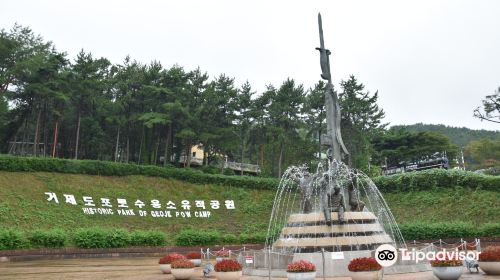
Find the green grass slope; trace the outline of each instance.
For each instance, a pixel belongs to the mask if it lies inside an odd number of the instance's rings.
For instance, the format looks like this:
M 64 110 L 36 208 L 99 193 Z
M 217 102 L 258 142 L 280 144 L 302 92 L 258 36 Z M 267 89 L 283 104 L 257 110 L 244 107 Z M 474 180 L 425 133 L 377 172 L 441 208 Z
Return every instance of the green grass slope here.
M 194 227 L 198 229 L 216 229 L 222 232 L 235 233 L 261 231 L 266 230 L 275 191 L 218 186 L 214 185 L 198 185 L 170 179 L 141 176 L 128 176 L 118 177 L 37 172 L 8 172 L 0 171 L 0 228 L 17 228 L 25 230 L 57 228 L 68 229 L 83 228 L 95 226 L 114 228 L 143 229 L 158 229 L 171 234 L 187 227 Z M 175 203 L 178 211 L 182 211 L 181 200 L 190 200 L 192 213 L 196 209 L 194 200 L 204 200 L 207 208 L 211 213 L 210 218 L 183 218 L 179 217 L 165 218 L 138 215 L 137 208 L 133 203 L 138 199 L 147 204 L 142 210 L 166 210 L 166 204 L 169 200 Z M 91 196 L 98 207 L 100 198 L 111 198 L 115 215 L 87 215 L 83 213 L 83 196 Z M 136 216 L 117 216 L 117 198 L 125 198 L 130 209 L 134 209 Z M 45 192 L 54 192 L 58 196 L 59 204 L 46 201 Z M 75 196 L 78 205 L 65 204 L 63 194 L 71 194 Z M 234 200 L 236 209 L 232 210 L 225 209 L 224 200 Z M 219 200 L 222 208 L 215 210 L 210 209 L 210 200 Z M 154 199 L 159 200 L 162 205 L 161 209 L 151 208 L 150 201 Z
M 195 184 L 172 179 L 134 175 L 130 176 L 107 176 L 70 174 L 39 172 L 16 172 L 0 171 L 0 228 L 11 228 L 25 230 L 60 228 L 68 230 L 97 226 L 102 227 L 153 230 L 161 230 L 169 234 L 175 234 L 184 228 L 215 229 L 221 232 L 234 234 L 262 232 L 266 232 L 275 192 L 271 190 L 231 187 L 207 184 Z M 415 223 L 459 222 L 463 221 L 480 225 L 485 223 L 500 222 L 500 193 L 496 191 L 457 187 L 453 188 L 433 188 L 427 191 L 419 190 L 385 193 L 384 196 L 398 223 L 402 224 Z M 191 201 L 192 211 L 196 210 L 194 206 L 194 200 L 204 200 L 208 209 L 211 200 L 220 200 L 222 209 L 215 210 L 207 209 L 212 212 L 210 218 L 188 218 L 174 217 L 170 218 L 140 217 L 134 204 L 138 198 L 147 204 L 144 209 L 148 211 L 156 210 L 149 205 L 151 199 L 158 199 L 162 204 L 162 210 L 165 210 L 165 203 L 169 201 L 176 203 L 179 212 L 182 199 Z M 96 202 L 101 198 L 110 198 L 116 215 L 86 215 L 83 211 L 82 196 L 92 196 Z M 125 198 L 130 208 L 135 210 L 136 216 L 116 216 L 117 198 Z M 45 192 L 55 192 L 59 199 L 59 204 L 46 201 Z M 63 194 L 72 194 L 76 197 L 78 205 L 65 204 Z M 224 206 L 224 200 L 235 200 L 236 210 L 226 210 Z

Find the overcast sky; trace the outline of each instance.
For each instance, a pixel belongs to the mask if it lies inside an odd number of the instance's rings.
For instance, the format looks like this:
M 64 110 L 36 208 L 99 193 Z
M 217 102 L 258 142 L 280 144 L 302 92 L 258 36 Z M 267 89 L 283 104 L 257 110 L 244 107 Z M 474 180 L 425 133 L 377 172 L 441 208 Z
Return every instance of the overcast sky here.
M 313 48 L 319 46 L 317 13 L 322 12 L 326 47 L 332 51 L 331 64 L 335 87 L 353 73 L 369 92 L 379 91 L 379 104 L 386 112 L 385 121 L 393 124 L 411 124 L 419 122 L 481 129 L 500 130 L 500 125 L 481 121 L 472 117 L 473 109 L 481 104 L 481 100 L 500 86 L 500 1 L 436 1 L 254 1 L 188 0 L 164 1 L 94 1 L 2 0 L 0 7 L 0 28 L 10 29 L 16 23 L 30 27 L 47 40 L 53 41 L 58 50 L 67 52 L 72 60 L 82 48 L 98 57 L 106 57 L 114 63 L 121 63 L 126 55 L 145 63 L 158 59 L 166 68 L 178 64 L 189 70 L 199 67 L 212 77 L 224 73 L 235 78 L 238 85 L 248 80 L 256 91 L 262 91 L 268 83 L 278 86 L 289 76 L 307 88 L 312 87 L 320 78 L 319 52 Z

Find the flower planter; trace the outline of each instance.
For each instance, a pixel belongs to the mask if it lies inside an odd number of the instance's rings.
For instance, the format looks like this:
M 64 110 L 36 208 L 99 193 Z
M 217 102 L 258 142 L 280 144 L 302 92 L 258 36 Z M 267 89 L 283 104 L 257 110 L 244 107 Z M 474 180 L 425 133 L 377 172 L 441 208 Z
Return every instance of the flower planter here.
M 378 280 L 382 279 L 382 271 L 380 270 L 376 271 L 364 271 L 350 272 L 350 276 L 352 280 Z
M 165 274 L 170 274 L 171 272 L 171 264 L 160 264 L 160 270 Z
M 436 277 L 441 280 L 455 280 L 459 279 L 463 272 L 463 266 L 449 266 L 447 267 L 432 267 L 433 272 Z
M 242 271 L 233 271 L 229 272 L 215 272 L 215 275 L 218 280 L 236 280 L 240 279 L 242 275 Z
M 487 262 L 479 261 L 479 265 L 480 269 L 484 271 L 487 275 L 500 275 L 500 261 L 489 261 Z
M 312 272 L 287 272 L 287 276 L 288 280 L 314 280 L 316 276 L 316 272 L 314 271 Z
M 201 259 L 190 259 L 190 260 L 196 267 L 200 267 L 201 265 Z
M 175 269 L 171 269 L 171 273 L 175 279 L 180 279 L 178 280 L 184 279 L 188 279 L 194 276 L 194 272 L 195 272 L 194 268 L 173 268 Z

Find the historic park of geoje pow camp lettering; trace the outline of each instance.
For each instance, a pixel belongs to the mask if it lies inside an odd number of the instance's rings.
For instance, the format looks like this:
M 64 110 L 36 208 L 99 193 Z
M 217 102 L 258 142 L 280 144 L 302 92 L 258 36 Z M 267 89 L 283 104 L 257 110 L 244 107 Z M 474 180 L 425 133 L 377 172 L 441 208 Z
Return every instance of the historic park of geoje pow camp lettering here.
M 500 3 L 489 1 L 348 2 L 332 1 L 303 2 L 223 1 L 64 2 L 57 0 L 36 1 L 6 1 L 0 13 L 0 279 L 193 279 L 241 280 L 287 279 L 291 280 L 472 279 L 500 279 L 500 102 L 498 14 Z

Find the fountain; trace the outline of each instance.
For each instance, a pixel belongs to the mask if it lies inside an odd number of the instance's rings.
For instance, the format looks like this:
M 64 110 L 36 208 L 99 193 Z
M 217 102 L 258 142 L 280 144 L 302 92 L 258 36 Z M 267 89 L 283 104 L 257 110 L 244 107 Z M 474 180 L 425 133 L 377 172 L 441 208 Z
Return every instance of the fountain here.
M 281 179 L 275 197 L 269 224 L 265 250 L 260 252 L 249 252 L 244 255 L 254 258 L 251 267 L 247 265 L 245 273 L 255 275 L 283 276 L 286 265 L 292 261 L 303 259 L 313 262 L 317 266 L 318 276 L 349 276 L 347 265 L 352 258 L 373 256 L 376 248 L 383 244 L 389 244 L 397 248 L 406 248 L 406 244 L 395 220 L 381 193 L 371 179 L 360 171 L 349 167 L 341 161 L 349 154 L 342 140 L 340 125 L 341 114 L 337 96 L 332 86 L 329 59 L 330 51 L 324 45 L 321 15 L 319 14 L 318 19 L 320 38 L 320 61 L 322 72 L 321 77 L 328 81 L 325 90 L 325 100 L 327 131 L 322 137 L 322 144 L 327 150 L 327 160 L 319 164 L 314 172 L 306 166 L 292 166 L 287 169 Z M 387 273 L 415 272 L 429 269 L 428 266 L 418 267 L 413 264 L 399 259 L 395 266 L 383 269 Z

